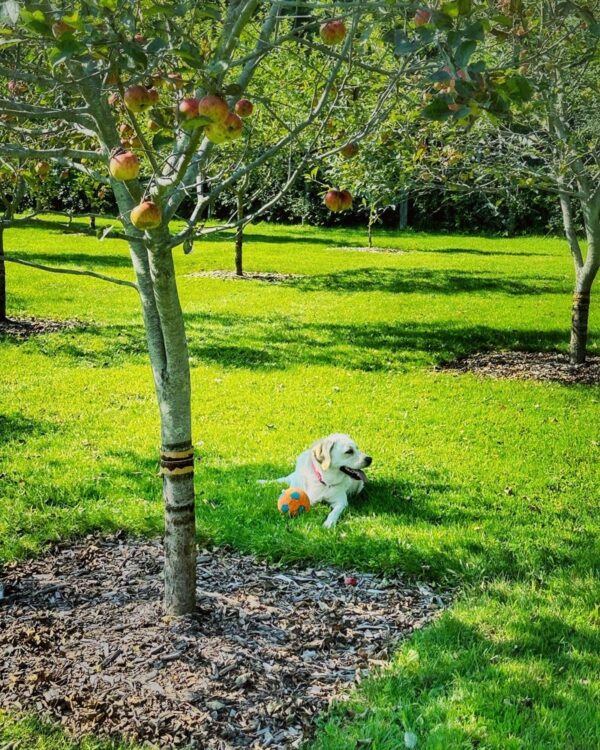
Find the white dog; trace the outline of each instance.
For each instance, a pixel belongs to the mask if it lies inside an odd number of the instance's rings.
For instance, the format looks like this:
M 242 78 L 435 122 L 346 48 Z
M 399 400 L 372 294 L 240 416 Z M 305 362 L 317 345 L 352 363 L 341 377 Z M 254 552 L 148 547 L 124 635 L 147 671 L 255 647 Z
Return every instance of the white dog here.
M 359 450 L 356 444 L 348 435 L 336 433 L 316 442 L 297 458 L 295 469 L 290 475 L 273 480 L 259 480 L 260 485 L 272 481 L 302 489 L 306 492 L 312 505 L 322 502 L 328 503 L 332 509 L 323 525 L 327 528 L 333 527 L 348 504 L 348 497 L 359 494 L 363 489 L 366 478 L 363 469 L 371 465 L 373 459 Z

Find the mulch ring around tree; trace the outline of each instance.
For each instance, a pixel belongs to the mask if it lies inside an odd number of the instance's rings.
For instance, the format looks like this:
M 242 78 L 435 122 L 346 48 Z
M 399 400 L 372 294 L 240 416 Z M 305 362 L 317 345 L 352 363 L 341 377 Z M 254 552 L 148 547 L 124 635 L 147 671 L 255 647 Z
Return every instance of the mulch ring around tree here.
M 302 275 L 296 274 L 285 274 L 273 272 L 246 272 L 241 276 L 232 271 L 217 270 L 205 271 L 195 272 L 185 275 L 188 277 L 194 277 L 215 278 L 227 280 L 235 280 L 242 281 L 246 280 L 261 281 L 271 283 L 277 283 L 295 280 L 302 278 Z
M 162 544 L 158 541 L 129 539 L 116 535 L 108 538 L 90 537 L 71 545 L 58 546 L 39 559 L 8 564 L 3 571 L 4 597 L 0 602 L 0 708 L 18 712 L 31 712 L 60 723 L 76 738 L 88 735 L 128 739 L 162 747 L 211 748 L 298 748 L 311 733 L 315 716 L 373 669 L 385 665 L 393 647 L 414 630 L 428 624 L 448 602 L 424 585 L 411 586 L 396 578 L 387 580 L 370 574 L 353 573 L 357 582 L 335 568 L 312 569 L 272 566 L 223 549 L 203 550 L 197 557 L 198 601 L 197 614 L 183 618 L 165 618 L 161 603 Z
M 477 353 L 455 361 L 441 364 L 435 369 L 442 370 L 449 370 L 499 378 L 526 379 L 531 380 L 552 381 L 570 385 L 573 384 L 596 385 L 600 384 L 600 356 L 588 356 L 586 363 L 579 365 L 572 365 L 567 354 L 552 352 L 507 351 Z
M 13 318 L 8 318 L 0 322 L 0 339 L 4 337 L 24 340 L 33 336 L 57 332 L 76 328 L 82 326 L 81 322 L 74 320 L 56 320 L 27 317 L 17 317 Z

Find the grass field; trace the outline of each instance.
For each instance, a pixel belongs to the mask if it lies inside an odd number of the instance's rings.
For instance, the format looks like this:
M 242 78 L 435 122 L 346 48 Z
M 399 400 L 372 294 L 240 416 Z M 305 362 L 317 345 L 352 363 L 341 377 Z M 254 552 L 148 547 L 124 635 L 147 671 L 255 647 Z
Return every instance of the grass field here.
M 232 237 L 223 235 L 176 257 L 193 367 L 195 441 L 202 459 L 197 475 L 199 540 L 230 544 L 270 559 L 333 563 L 367 570 L 392 571 L 461 591 L 454 605 L 438 622 L 405 643 L 386 672 L 363 683 L 351 700 L 322 718 L 314 750 L 367 747 L 390 750 L 404 747 L 404 732 L 415 732 L 419 748 L 509 750 L 553 748 L 600 749 L 600 554 L 598 509 L 600 492 L 600 388 L 478 378 L 432 370 L 438 361 L 486 348 L 551 350 L 567 346 L 572 268 L 564 241 L 545 238 L 509 239 L 379 232 L 376 244 L 405 252 L 365 253 L 341 248 L 366 243 L 360 231 L 258 225 L 247 232 L 246 269 L 303 275 L 284 284 L 191 277 L 193 271 L 233 267 Z M 136 292 L 91 279 L 54 275 L 9 265 L 9 313 L 81 320 L 85 326 L 20 342 L 0 340 L 0 561 L 39 552 L 47 543 L 94 529 L 160 533 L 162 514 L 157 469 L 158 420 Z M 255 479 L 287 473 L 294 457 L 317 437 L 338 430 L 349 432 L 374 459 L 366 498 L 346 513 L 334 533 L 321 529 L 324 507 L 288 527 L 274 512 L 274 488 L 256 488 Z M 94 270 L 131 279 L 127 250 L 119 242 L 63 233 L 50 221 L 45 228 L 6 231 L 7 253 L 24 259 Z M 29 719 L 3 717 L 0 743 L 20 739 L 25 747 L 53 750 L 75 747 L 64 736 Z M 597 351 L 599 306 L 592 302 L 591 346 Z M 110 745 L 89 741 L 86 750 Z

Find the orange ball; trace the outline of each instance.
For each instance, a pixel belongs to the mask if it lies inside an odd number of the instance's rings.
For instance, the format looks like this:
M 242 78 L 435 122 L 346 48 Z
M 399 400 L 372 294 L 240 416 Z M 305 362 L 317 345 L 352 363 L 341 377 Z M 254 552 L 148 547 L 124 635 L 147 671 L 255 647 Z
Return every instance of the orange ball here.
M 306 492 L 301 489 L 291 487 L 281 492 L 278 502 L 278 509 L 282 514 L 294 517 L 310 510 L 310 501 Z

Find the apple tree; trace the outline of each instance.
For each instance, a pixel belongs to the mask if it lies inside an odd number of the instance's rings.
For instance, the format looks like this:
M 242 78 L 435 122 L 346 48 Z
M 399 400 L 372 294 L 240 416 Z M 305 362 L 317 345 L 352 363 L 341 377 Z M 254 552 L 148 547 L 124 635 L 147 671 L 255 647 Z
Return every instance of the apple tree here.
M 371 11 L 359 2 L 322 3 L 279 0 L 237 0 L 197 3 L 187 0 L 169 5 L 147 0 L 133 4 L 109 0 L 5 2 L 0 53 L 0 111 L 24 133 L 21 145 L 0 143 L 0 154 L 32 162 L 59 163 L 66 168 L 83 171 L 113 191 L 122 227 L 111 235 L 127 241 L 141 305 L 160 416 L 160 458 L 165 514 L 165 604 L 168 612 L 182 615 L 195 607 L 194 449 L 192 440 L 190 371 L 184 319 L 178 295 L 173 254 L 178 247 L 189 253 L 202 237 L 220 228 L 204 225 L 207 208 L 246 177 L 293 143 L 295 159 L 288 176 L 271 201 L 275 201 L 308 166 L 330 119 L 334 117 L 352 74 L 368 51 L 359 33 Z M 287 68 L 294 72 L 289 78 L 264 74 L 259 99 L 275 101 L 279 125 L 258 151 L 245 153 L 243 146 L 251 129 L 235 110 L 242 98 L 251 100 L 254 81 L 260 82 L 261 72 Z M 365 113 L 362 128 L 379 115 L 392 84 L 384 77 L 373 113 Z M 242 217 L 234 217 L 224 225 L 234 227 L 251 221 L 261 214 L 262 207 Z M 53 145 L 35 135 L 41 130 L 60 136 Z

